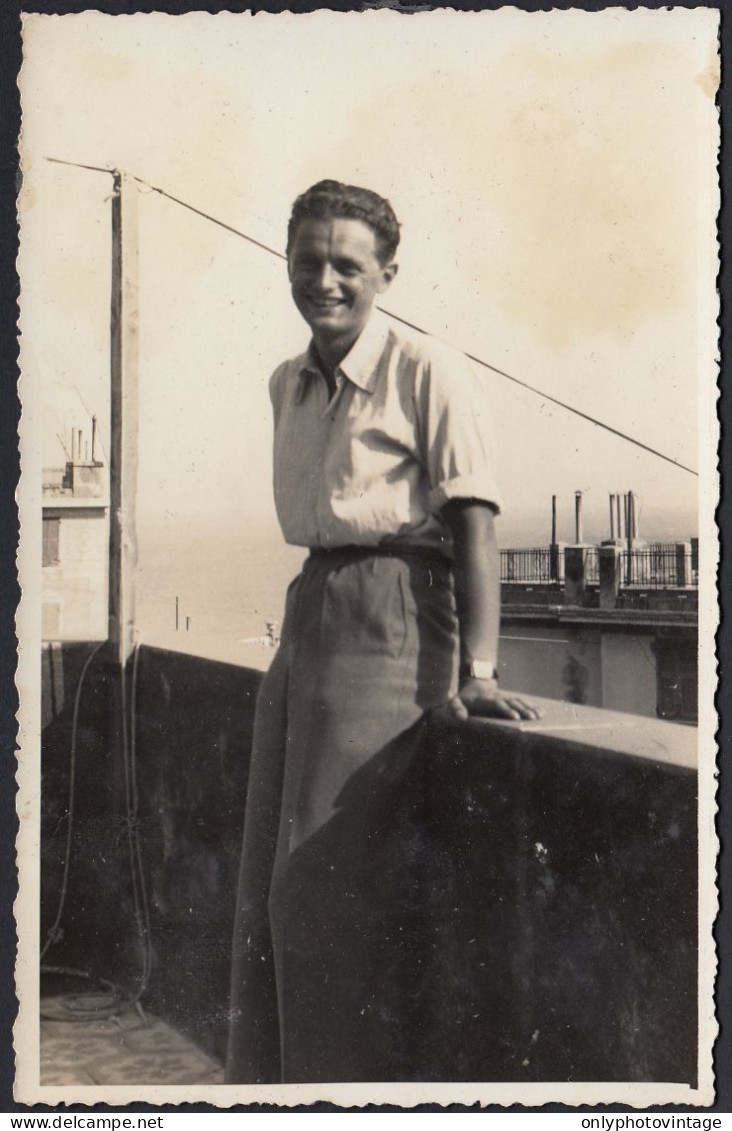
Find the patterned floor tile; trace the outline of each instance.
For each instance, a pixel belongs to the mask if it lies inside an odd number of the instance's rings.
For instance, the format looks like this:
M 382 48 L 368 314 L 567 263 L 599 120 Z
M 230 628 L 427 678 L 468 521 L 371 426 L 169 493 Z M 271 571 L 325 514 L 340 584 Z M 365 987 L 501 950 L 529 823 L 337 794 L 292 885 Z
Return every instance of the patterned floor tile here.
M 41 1041 L 41 1081 L 42 1085 L 99 1084 L 158 1084 L 223 1083 L 223 1069 L 216 1061 L 160 1019 L 142 1015 L 129 1006 L 111 1017 L 108 1008 L 101 1009 L 100 1016 L 94 1016 L 93 1001 L 58 997 L 42 1002 Z

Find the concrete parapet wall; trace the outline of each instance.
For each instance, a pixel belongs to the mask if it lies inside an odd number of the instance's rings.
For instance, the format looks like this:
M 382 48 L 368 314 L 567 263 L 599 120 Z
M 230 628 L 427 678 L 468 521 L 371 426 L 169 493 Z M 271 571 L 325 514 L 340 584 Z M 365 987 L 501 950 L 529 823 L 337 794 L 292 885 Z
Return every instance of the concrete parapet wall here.
M 604 545 L 599 548 L 600 603 L 602 609 L 615 608 L 621 582 L 620 572 L 621 558 L 621 551 L 616 545 Z
M 538 723 L 469 722 L 459 727 L 430 726 L 420 773 L 420 883 L 414 899 L 411 936 L 424 972 L 414 1078 L 430 1080 L 654 1080 L 694 1082 L 696 1059 L 696 731 L 655 720 L 546 700 L 544 718 Z M 260 675 L 246 669 L 144 647 L 125 675 L 127 703 L 134 704 L 134 749 L 138 804 L 137 822 L 149 909 L 150 976 L 143 1001 L 217 1056 L 223 1053 L 227 1020 L 229 951 L 254 702 Z M 45 961 L 89 971 L 136 990 L 143 950 L 133 895 L 127 833 L 125 766 L 109 752 L 118 745 L 118 672 L 99 652 L 88 670 L 80 698 L 76 743 L 75 823 L 63 931 Z M 73 701 L 89 647 L 69 646 L 44 652 L 42 924 L 47 933 L 57 909 L 65 846 Z M 394 820 L 414 798 L 415 782 L 403 782 L 394 795 Z
M 583 603 L 586 585 L 586 575 L 587 547 L 580 545 L 566 546 L 564 552 L 565 584 L 566 602 L 573 605 L 579 605 Z

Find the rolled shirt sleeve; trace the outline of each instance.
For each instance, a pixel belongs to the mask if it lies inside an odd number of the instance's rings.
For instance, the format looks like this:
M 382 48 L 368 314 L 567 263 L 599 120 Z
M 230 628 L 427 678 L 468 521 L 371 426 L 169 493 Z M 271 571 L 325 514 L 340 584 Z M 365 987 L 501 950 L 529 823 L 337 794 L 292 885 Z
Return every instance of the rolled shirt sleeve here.
M 430 361 L 424 367 L 416 394 L 418 416 L 429 483 L 428 501 L 431 511 L 436 514 L 450 499 L 473 498 L 488 503 L 498 512 L 501 508 L 501 497 L 496 471 L 495 448 L 489 401 L 485 384 L 477 375 L 465 355 L 436 343 L 432 343 Z

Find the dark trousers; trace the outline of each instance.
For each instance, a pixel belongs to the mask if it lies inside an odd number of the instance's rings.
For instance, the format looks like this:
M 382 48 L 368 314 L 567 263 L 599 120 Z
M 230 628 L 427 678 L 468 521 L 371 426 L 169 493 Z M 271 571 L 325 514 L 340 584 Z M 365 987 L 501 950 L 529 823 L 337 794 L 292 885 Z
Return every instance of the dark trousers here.
M 288 591 L 281 645 L 259 693 L 248 791 L 232 965 L 232 1018 L 226 1082 L 261 1083 L 419 1079 L 419 1040 L 430 996 L 422 974 L 431 938 L 425 873 L 429 852 L 424 837 L 422 736 L 425 715 L 455 691 L 457 666 L 457 627 L 450 569 L 440 558 L 345 549 L 312 555 Z

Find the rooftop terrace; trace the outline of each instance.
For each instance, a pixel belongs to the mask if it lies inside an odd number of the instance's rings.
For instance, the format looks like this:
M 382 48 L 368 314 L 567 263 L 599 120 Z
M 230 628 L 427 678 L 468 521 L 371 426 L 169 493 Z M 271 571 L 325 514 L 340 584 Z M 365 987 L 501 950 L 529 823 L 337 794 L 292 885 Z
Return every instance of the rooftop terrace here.
M 696 1075 L 696 731 L 690 727 L 546 700 L 542 721 L 517 723 L 473 720 L 459 726 L 432 725 L 426 758 L 424 788 L 424 898 L 416 936 L 423 941 L 429 1023 L 422 1027 L 415 1080 L 659 1080 L 692 1083 Z M 260 675 L 253 670 L 144 646 L 136 651 L 126 671 L 123 696 L 119 667 L 101 650 L 88 664 L 90 645 L 67 645 L 44 653 L 42 938 L 52 938 L 44 962 L 110 981 L 217 1064 L 222 1060 L 227 1027 L 229 950 L 254 701 Z M 394 794 L 394 820 L 411 792 L 404 781 Z M 72 741 L 74 750 L 73 828 L 68 823 Z M 47 974 L 47 992 L 68 993 L 79 985 L 60 986 Z M 69 869 L 64 901 L 59 905 L 68 851 Z

